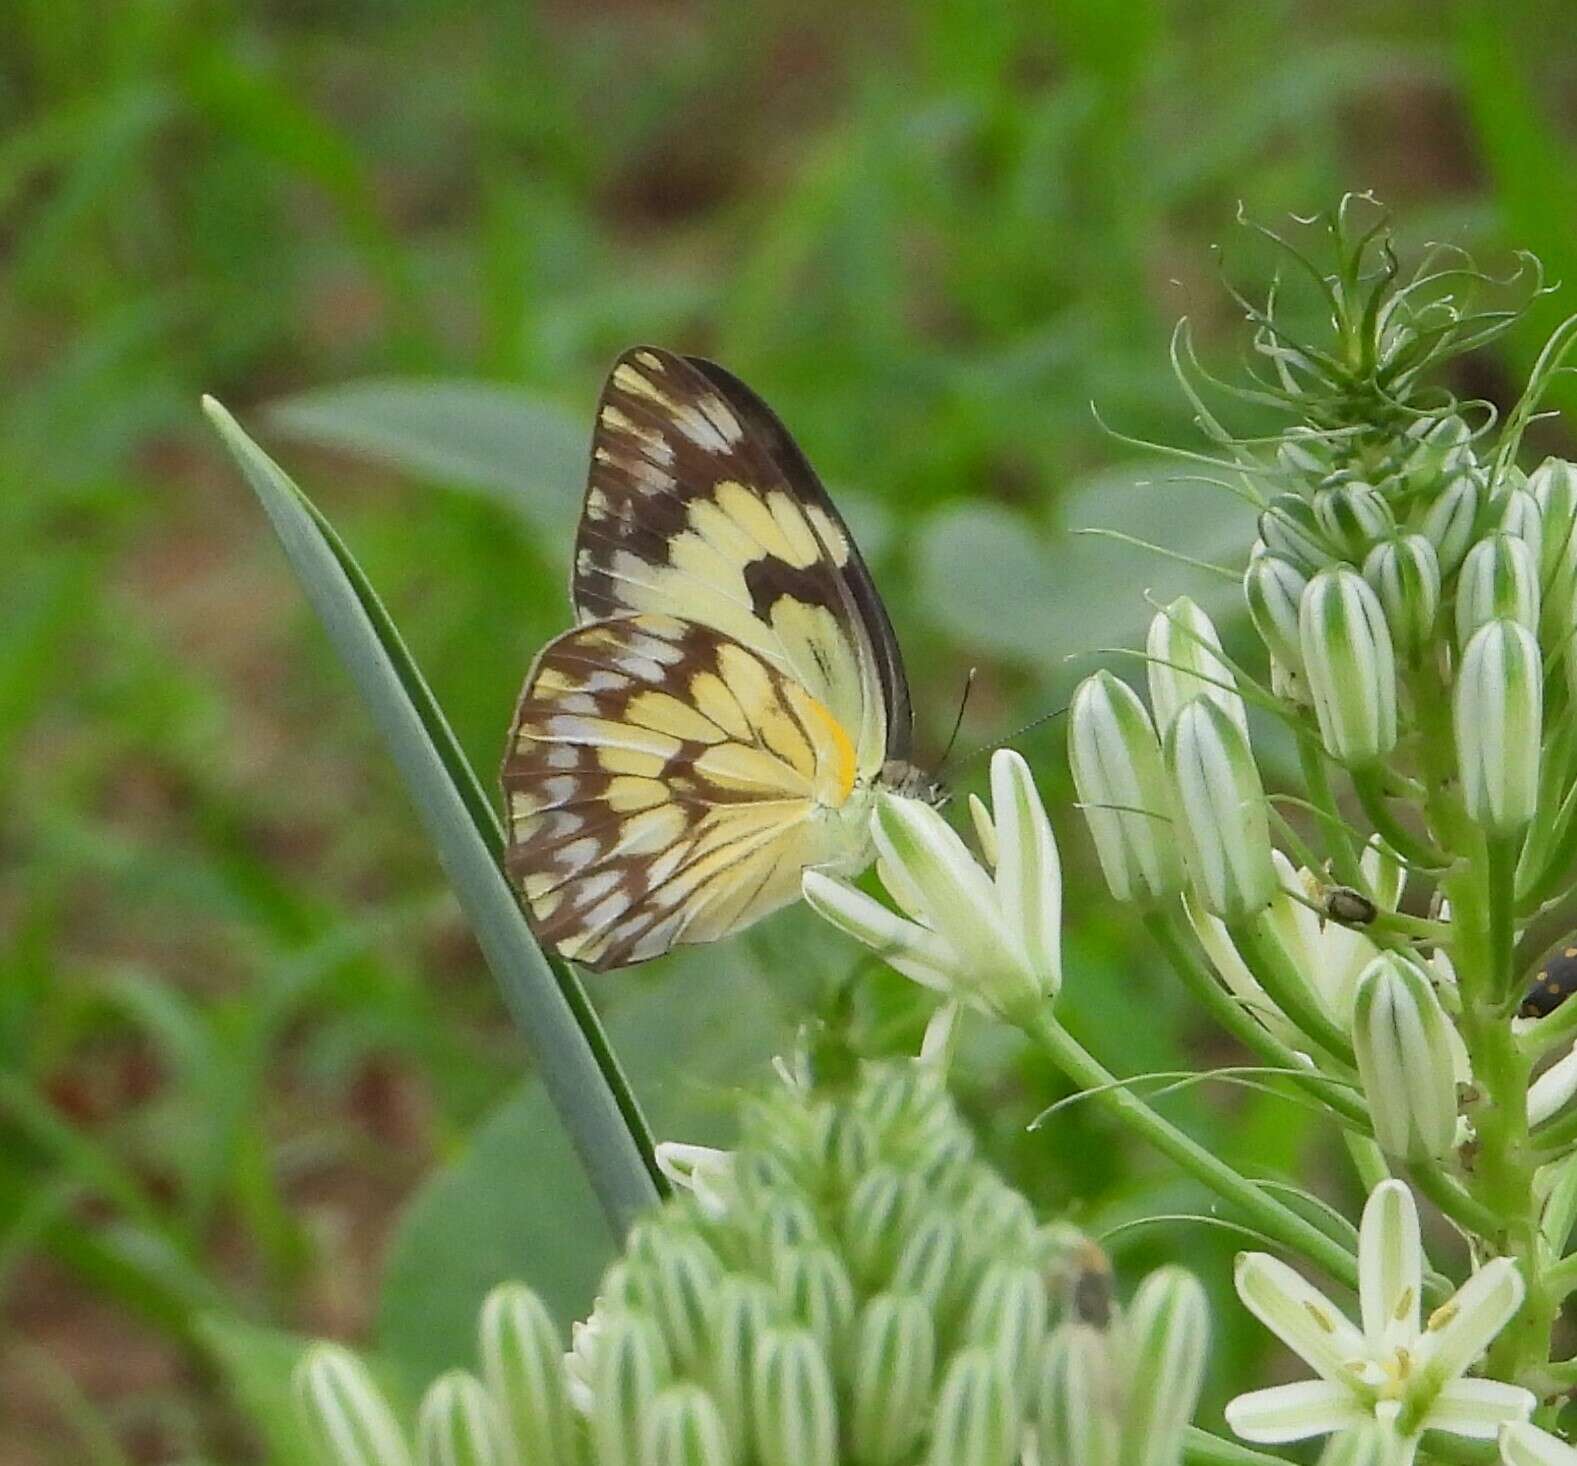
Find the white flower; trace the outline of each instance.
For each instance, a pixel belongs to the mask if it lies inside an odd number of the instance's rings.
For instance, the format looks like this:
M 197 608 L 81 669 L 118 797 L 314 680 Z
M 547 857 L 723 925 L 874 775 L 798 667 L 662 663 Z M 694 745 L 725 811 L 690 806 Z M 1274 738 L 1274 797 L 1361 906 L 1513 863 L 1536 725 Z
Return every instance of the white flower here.
M 845 882 L 811 868 L 803 876 L 806 902 L 840 929 L 881 953 L 897 971 L 952 998 L 1015 1020 L 1026 1016 L 1060 989 L 1061 872 L 1054 835 L 1025 760 L 1010 750 L 999 750 L 991 762 L 992 816 L 976 811 L 989 861 L 994 851 L 994 873 L 975 860 L 957 834 L 933 807 L 903 796 L 882 794 L 873 819 L 879 876 L 902 916 Z
M 1521 1305 L 1525 1285 L 1513 1261 L 1497 1257 L 1480 1268 L 1449 1301 L 1421 1323 L 1422 1253 L 1416 1208 L 1407 1186 L 1393 1180 L 1376 1187 L 1364 1209 L 1359 1242 L 1361 1329 L 1289 1266 L 1263 1252 L 1240 1255 L 1235 1282 L 1244 1305 L 1315 1370 L 1319 1379 L 1242 1394 L 1227 1405 L 1226 1421 L 1242 1439 L 1274 1444 L 1342 1431 L 1379 1429 L 1391 1435 L 1396 1466 L 1409 1466 L 1423 1431 L 1437 1430 L 1477 1439 L 1494 1439 L 1503 1424 L 1527 1420 L 1536 1402 L 1528 1390 L 1498 1381 L 1463 1376 Z
M 1506 1466 L 1577 1466 L 1577 1450 L 1551 1434 L 1526 1423 L 1513 1423 L 1502 1427 L 1499 1440 L 1501 1457 Z
M 1577 1092 L 1577 1043 L 1572 1050 L 1544 1071 L 1529 1088 L 1527 1100 L 1528 1121 L 1529 1125 L 1538 1125 L 1564 1107 Z
M 659 1170 L 674 1184 L 694 1193 L 701 1208 L 708 1216 L 717 1219 L 726 1214 L 728 1201 L 727 1184 L 732 1174 L 733 1157 L 730 1151 L 679 1142 L 659 1142 L 655 1148 L 655 1157 Z

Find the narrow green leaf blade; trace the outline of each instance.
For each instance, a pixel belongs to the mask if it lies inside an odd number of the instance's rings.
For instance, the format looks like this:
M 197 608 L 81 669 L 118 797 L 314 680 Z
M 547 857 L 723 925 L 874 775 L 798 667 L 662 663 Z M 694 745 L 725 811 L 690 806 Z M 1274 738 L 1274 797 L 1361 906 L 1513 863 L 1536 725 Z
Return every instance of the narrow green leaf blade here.
M 249 438 L 221 404 L 207 398 L 203 405 L 263 506 L 310 603 L 384 739 L 514 1018 L 528 1039 L 541 1077 L 614 1230 L 621 1236 L 633 1216 L 656 1199 L 658 1184 L 645 1125 L 578 981 L 563 965 L 552 965 L 537 946 L 497 862 L 497 825 L 413 660 L 354 563 L 298 488 Z

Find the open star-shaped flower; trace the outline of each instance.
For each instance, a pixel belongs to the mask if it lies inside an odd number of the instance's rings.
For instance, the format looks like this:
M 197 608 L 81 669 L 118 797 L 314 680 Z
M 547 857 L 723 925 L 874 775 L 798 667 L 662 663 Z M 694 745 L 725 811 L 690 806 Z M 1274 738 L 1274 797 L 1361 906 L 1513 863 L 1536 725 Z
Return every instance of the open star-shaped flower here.
M 1421 1320 L 1423 1257 L 1416 1208 L 1408 1188 L 1398 1181 L 1386 1181 L 1373 1191 L 1363 1213 L 1359 1250 L 1361 1328 L 1291 1268 L 1265 1253 L 1240 1255 L 1235 1282 L 1244 1305 L 1316 1371 L 1318 1379 L 1241 1394 L 1227 1405 L 1226 1420 L 1239 1436 L 1258 1443 L 1279 1443 L 1336 1432 L 1378 1429 L 1391 1435 L 1395 1466 L 1409 1466 L 1424 1431 L 1437 1430 L 1477 1439 L 1494 1439 L 1503 1424 L 1528 1420 L 1536 1400 L 1519 1386 L 1464 1375 L 1521 1305 L 1525 1284 L 1510 1259 L 1493 1259 L 1478 1270 L 1448 1302 Z

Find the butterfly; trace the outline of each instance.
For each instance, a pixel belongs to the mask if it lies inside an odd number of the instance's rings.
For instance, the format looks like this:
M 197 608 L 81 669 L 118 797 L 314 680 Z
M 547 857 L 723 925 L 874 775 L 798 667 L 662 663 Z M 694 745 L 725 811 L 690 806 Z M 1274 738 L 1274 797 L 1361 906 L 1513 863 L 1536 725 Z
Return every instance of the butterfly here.
M 871 861 L 870 816 L 878 789 L 940 801 L 940 787 L 909 761 L 913 719 L 905 669 L 891 622 L 846 526 L 806 459 L 772 410 L 736 377 L 711 361 L 638 346 L 617 359 L 600 397 L 570 585 L 576 625 L 544 648 L 525 679 L 502 768 L 508 831 L 506 867 L 542 944 L 595 969 L 619 967 L 731 934 L 796 899 L 806 867 L 851 875 Z

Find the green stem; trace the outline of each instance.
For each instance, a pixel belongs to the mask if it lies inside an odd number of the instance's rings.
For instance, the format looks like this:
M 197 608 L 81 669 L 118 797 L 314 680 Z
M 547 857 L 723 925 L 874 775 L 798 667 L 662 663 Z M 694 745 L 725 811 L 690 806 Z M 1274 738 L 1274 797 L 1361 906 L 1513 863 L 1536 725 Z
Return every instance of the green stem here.
M 1180 917 L 1150 913 L 1144 923 L 1186 987 L 1216 1022 L 1242 1045 L 1270 1064 L 1287 1071 L 1287 1076 L 1349 1126 L 1366 1135 L 1373 1133 L 1363 1101 L 1344 1081 L 1308 1070 L 1302 1056 L 1255 1020 L 1200 961 L 1182 930 Z
M 1232 924 L 1228 930 L 1246 964 L 1274 1002 L 1311 1041 L 1350 1068 L 1355 1067 L 1355 1059 L 1349 1039 L 1324 1011 L 1269 921 L 1263 912 L 1244 921 Z
M 1023 1028 L 1058 1069 L 1083 1089 L 1095 1092 L 1092 1097 L 1186 1171 L 1249 1217 L 1267 1236 L 1310 1259 L 1346 1285 L 1357 1287 L 1356 1257 L 1305 1218 L 1265 1194 L 1258 1186 L 1162 1117 L 1129 1090 L 1065 1030 L 1047 1008 L 1026 1020 Z
M 1218 1437 L 1196 1427 L 1186 1427 L 1185 1431 L 1182 1458 L 1190 1466 L 1287 1466 L 1283 1458 L 1269 1455 Z
M 1469 1231 L 1481 1236 L 1493 1236 L 1502 1228 L 1501 1218 L 1473 1196 L 1435 1162 L 1424 1161 L 1409 1164 L 1408 1173 L 1416 1188 L 1437 1206 L 1441 1212 Z
M 1577 1253 L 1566 1257 L 1549 1267 L 1544 1273 L 1544 1283 L 1546 1290 L 1552 1301 L 1562 1301 L 1571 1294 L 1577 1291 Z
M 1365 886 L 1358 855 L 1348 827 L 1341 816 L 1330 781 L 1324 753 L 1310 734 L 1298 737 L 1300 763 L 1309 799 L 1322 815 L 1319 824 L 1335 871 L 1342 882 L 1362 890 Z
M 1517 858 L 1520 842 L 1520 836 L 1489 837 L 1485 843 L 1485 865 L 1490 952 L 1492 964 L 1489 970 L 1491 988 L 1503 1008 L 1514 997 L 1515 965 L 1515 940 L 1514 917 Z
M 1448 862 L 1431 844 L 1420 839 L 1398 821 L 1389 808 L 1379 771 L 1375 769 L 1352 770 L 1352 781 L 1362 807 L 1382 839 L 1403 861 L 1426 870 L 1438 870 Z

